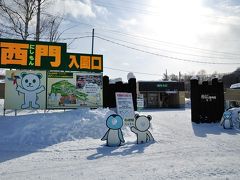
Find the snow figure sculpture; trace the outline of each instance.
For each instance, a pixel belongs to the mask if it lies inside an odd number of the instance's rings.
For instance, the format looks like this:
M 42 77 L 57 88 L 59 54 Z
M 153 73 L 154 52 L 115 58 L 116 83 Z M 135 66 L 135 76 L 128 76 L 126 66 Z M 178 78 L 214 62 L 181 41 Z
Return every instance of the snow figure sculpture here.
M 38 98 L 37 94 L 38 94 L 46 89 L 45 88 L 43 85 L 40 85 L 40 79 L 42 78 L 42 74 L 39 73 L 35 74 L 29 73 L 28 75 L 26 72 L 22 72 L 21 75 L 22 79 L 21 81 L 21 85 L 17 85 L 16 90 L 21 93 L 24 94 L 24 104 L 21 105 L 21 108 L 24 109 L 29 108 L 30 106 L 35 109 L 37 109 L 41 106 L 37 103 Z
M 237 126 L 240 130 L 240 111 L 238 111 L 238 116 L 237 120 L 238 126 Z
M 106 125 L 109 129 L 108 130 L 105 134 L 101 140 L 103 140 L 101 141 L 107 140 L 107 146 L 118 146 L 122 145 L 125 141 L 123 137 L 122 130 L 121 132 L 121 128 L 123 125 L 123 121 L 122 117 L 116 114 L 113 114 L 109 116 L 106 121 Z
M 222 120 L 221 120 L 220 124 L 222 125 L 224 129 L 228 129 L 233 128 L 232 115 L 233 114 L 229 111 L 225 111 L 223 114 Z
M 140 144 L 145 143 L 150 141 L 154 141 L 154 139 L 152 135 L 148 129 L 150 128 L 150 120 L 153 118 L 149 115 L 147 116 L 136 114 L 135 117 L 135 126 L 131 127 L 131 131 L 135 133 L 137 136 L 137 144 Z

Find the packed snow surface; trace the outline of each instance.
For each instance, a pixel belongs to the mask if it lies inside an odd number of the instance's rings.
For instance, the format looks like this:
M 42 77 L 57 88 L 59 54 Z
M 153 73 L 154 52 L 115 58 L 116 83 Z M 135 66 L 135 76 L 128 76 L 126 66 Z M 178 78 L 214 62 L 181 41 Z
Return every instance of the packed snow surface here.
M 240 177 L 240 131 L 236 129 L 231 129 L 225 130 L 218 124 L 196 124 L 191 122 L 191 110 L 187 108 L 185 109 L 175 109 L 145 110 L 137 113 L 152 116 L 150 131 L 155 139 L 155 142 L 140 145 L 136 144 L 136 135 L 124 126 L 123 130 L 125 141 L 125 145 L 118 147 L 109 147 L 105 146 L 106 142 L 100 140 L 107 130 L 106 123 L 106 118 L 114 112 L 108 109 L 94 109 L 96 110 L 83 109 L 45 112 L 39 111 L 20 111 L 16 117 L 13 112 L 7 110 L 6 115 L 0 114 L 0 180 L 34 180 L 38 179 L 49 180 L 72 180 L 79 179 L 83 180 L 102 179 L 164 179 L 211 179 L 238 180 Z M 3 108 L 1 99 L 0 108 Z

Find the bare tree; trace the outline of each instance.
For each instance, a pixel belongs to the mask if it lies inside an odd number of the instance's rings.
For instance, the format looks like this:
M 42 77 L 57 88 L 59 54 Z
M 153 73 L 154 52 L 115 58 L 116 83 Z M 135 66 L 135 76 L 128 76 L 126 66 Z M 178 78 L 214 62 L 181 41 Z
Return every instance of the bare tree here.
M 200 70 L 197 74 L 197 78 L 198 77 L 200 82 L 202 82 L 206 80 L 207 80 L 207 75 L 206 70 L 202 70 L 204 69 Z
M 46 10 L 53 1 L 51 0 L 0 0 L 0 36 L 4 35 L 7 37 L 16 38 L 20 38 L 25 40 L 29 38 L 34 38 L 38 42 L 43 35 L 46 35 L 46 39 L 53 41 L 57 41 L 63 32 L 59 34 L 59 28 L 62 21 L 62 17 L 57 15 L 57 16 L 50 15 L 45 13 L 44 10 Z M 34 31 L 35 28 L 35 33 Z
M 190 81 L 193 76 L 194 78 L 194 73 L 192 72 L 188 73 L 184 73 L 186 74 L 182 75 L 182 81 L 184 82 L 185 86 L 185 91 L 190 91 Z
M 50 20 L 50 28 L 48 32 L 50 33 L 48 33 L 49 35 L 49 41 L 52 42 L 58 41 L 58 40 L 63 32 L 61 33 L 58 31 L 62 21 L 63 20 L 57 17 L 54 18 L 54 20 L 53 18 L 51 22 Z
M 41 1 L 43 0 L 37 0 L 37 17 L 36 32 L 36 39 L 35 37 L 36 41 L 39 41 L 40 35 L 40 21 L 41 7 Z
M 174 74 L 170 74 L 169 77 L 170 80 L 173 81 L 178 81 L 178 76 Z
M 214 71 L 210 76 L 211 79 L 216 78 L 221 79 L 222 78 L 222 74 L 221 74 L 216 71 Z
M 45 36 L 47 40 L 51 42 L 55 42 L 59 40 L 60 36 L 67 30 L 71 28 L 69 28 L 60 32 L 59 29 L 63 20 L 62 15 L 58 15 L 56 16 L 49 16 L 42 20 L 41 31 L 40 29 L 41 34 Z
M 240 83 L 240 68 L 237 68 L 234 72 L 227 74 L 223 75 L 222 80 L 225 88 L 229 88 L 232 84 L 239 83 Z
M 20 37 L 25 40 L 32 34 L 30 33 L 29 32 L 29 25 L 36 12 L 35 0 L 10 0 L 12 1 L 1 0 L 0 5 L 0 16 L 2 21 L 0 22 L 1 30 L 1 31 L 7 35 Z
M 163 73 L 163 79 L 162 80 L 164 81 L 168 81 L 169 79 L 167 71 L 167 69 L 165 73 Z

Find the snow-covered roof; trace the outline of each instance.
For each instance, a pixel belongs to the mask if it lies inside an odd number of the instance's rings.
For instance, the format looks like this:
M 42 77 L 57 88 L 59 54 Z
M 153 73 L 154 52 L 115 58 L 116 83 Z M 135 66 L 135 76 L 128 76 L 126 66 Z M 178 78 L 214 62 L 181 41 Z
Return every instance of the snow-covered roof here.
M 197 76 L 193 76 L 192 75 L 191 80 L 198 80 L 198 77 Z
M 134 74 L 131 72 L 130 71 L 127 75 L 127 78 L 128 80 L 132 78 L 136 78 Z
M 235 83 L 237 84 L 233 84 L 229 87 L 232 89 L 240 89 L 240 83 Z
M 123 81 L 122 78 L 116 78 L 114 79 L 110 79 L 109 82 L 111 84 L 115 84 L 117 82 L 122 82 Z

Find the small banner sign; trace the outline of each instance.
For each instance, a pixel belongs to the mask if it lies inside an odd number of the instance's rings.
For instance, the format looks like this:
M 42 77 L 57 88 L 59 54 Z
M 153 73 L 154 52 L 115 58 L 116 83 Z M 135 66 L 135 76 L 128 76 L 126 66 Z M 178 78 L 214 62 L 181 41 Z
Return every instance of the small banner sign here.
M 137 100 L 137 109 L 140 110 L 144 108 L 144 99 L 143 94 L 139 94 L 141 95 L 138 95 Z

